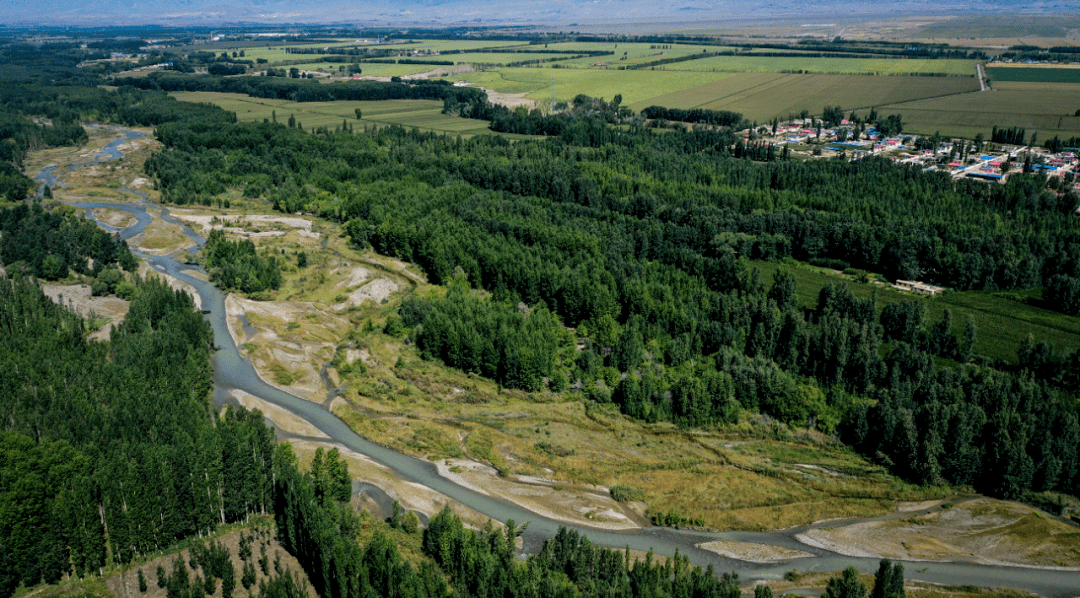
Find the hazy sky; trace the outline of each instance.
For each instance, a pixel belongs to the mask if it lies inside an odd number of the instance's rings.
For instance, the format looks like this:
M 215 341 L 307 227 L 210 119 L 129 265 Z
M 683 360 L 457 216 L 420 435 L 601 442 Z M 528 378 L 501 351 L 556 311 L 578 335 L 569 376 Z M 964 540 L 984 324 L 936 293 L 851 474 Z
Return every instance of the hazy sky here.
M 12 24 L 67 25 L 134 25 L 152 23 L 171 25 L 228 23 L 240 21 L 278 23 L 347 23 L 361 25 L 424 23 L 436 24 L 503 21 L 509 22 L 567 24 L 575 20 L 592 23 L 613 22 L 715 22 L 742 17 L 799 19 L 820 16 L 844 18 L 953 12 L 993 11 L 1017 7 L 1013 0 L 760 0 L 756 2 L 741 0 L 673 0 L 668 2 L 651 0 L 357 0 L 0 0 L 0 23 Z M 1073 1 L 1034 0 L 1024 2 L 1024 10 L 1061 10 Z

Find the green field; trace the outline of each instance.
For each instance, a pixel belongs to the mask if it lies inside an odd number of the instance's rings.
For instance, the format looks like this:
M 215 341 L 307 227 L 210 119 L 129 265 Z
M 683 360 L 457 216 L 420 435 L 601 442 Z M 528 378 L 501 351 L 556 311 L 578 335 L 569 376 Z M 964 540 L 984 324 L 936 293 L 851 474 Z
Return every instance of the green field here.
M 644 103 L 657 95 L 698 86 L 732 76 L 732 73 L 705 73 L 662 71 L 622 71 L 614 69 L 536 68 L 500 68 L 454 76 L 448 79 L 467 81 L 491 90 L 506 93 L 529 93 L 527 97 L 541 101 L 551 100 L 552 78 L 555 77 L 555 96 L 558 101 L 569 101 L 579 94 L 610 99 L 620 93 L 624 104 Z
M 926 298 L 914 294 L 897 291 L 886 285 L 847 283 L 858 297 L 869 298 L 876 290 L 879 310 L 885 304 L 903 300 L 921 300 L 927 305 L 927 319 L 929 323 L 939 322 L 946 308 L 952 312 L 953 331 L 960 335 L 966 323 L 967 316 L 971 315 L 976 322 L 977 340 L 974 352 L 996 359 L 1014 362 L 1021 342 L 1029 333 L 1035 338 L 1052 343 L 1057 350 L 1080 348 L 1080 319 L 1049 311 L 984 292 L 964 292 L 950 293 L 934 298 Z M 808 267 L 788 268 L 797 279 L 797 293 L 801 305 L 808 308 L 816 308 L 819 290 L 827 284 L 843 282 L 847 277 L 829 273 L 823 269 Z M 781 264 L 756 261 L 752 264 L 760 269 L 764 283 L 770 284 L 776 271 L 783 267 Z
M 283 44 L 279 42 L 269 42 L 263 46 L 226 49 L 229 53 L 241 50 L 245 51 L 244 60 L 267 59 L 270 67 L 283 62 L 316 58 L 321 55 L 287 54 L 283 48 L 356 48 L 378 50 L 442 52 L 452 50 L 465 50 L 501 47 L 516 47 L 528 44 L 525 42 L 489 41 L 477 40 L 425 40 L 386 44 L 366 43 L 359 43 L 354 39 L 332 43 L 306 44 Z M 454 58 L 447 57 L 443 60 L 449 60 Z
M 825 106 L 838 105 L 847 110 L 864 107 L 878 106 L 917 99 L 978 90 L 978 81 L 974 78 L 948 77 L 878 77 L 862 75 L 813 75 L 758 73 L 741 73 L 722 80 L 708 83 L 651 98 L 631 107 L 640 109 L 652 104 L 678 108 L 700 108 L 741 112 L 747 118 L 759 121 L 796 114 L 805 109 L 814 114 L 820 114 Z
M 966 60 L 892 59 L 785 57 L 728 56 L 716 56 L 656 67 L 668 70 L 706 70 L 748 72 L 802 72 L 812 74 L 852 74 L 885 75 L 939 74 L 962 76 L 976 76 L 976 61 Z
M 434 65 L 411 64 L 360 63 L 361 75 L 366 76 L 386 77 L 411 75 L 430 71 L 439 67 Z M 314 63 L 291 64 L 277 68 L 297 68 L 303 71 L 312 71 L 325 72 L 335 76 L 347 76 L 338 68 L 347 65 L 338 63 L 324 63 L 312 62 Z
M 1002 82 L 994 84 L 995 90 L 991 91 L 878 106 L 878 112 L 902 114 L 906 133 L 931 134 L 937 132 L 971 139 L 980 132 L 988 139 L 993 127 L 1019 127 L 1027 129 L 1028 133 L 1037 132 L 1040 139 L 1048 139 L 1054 136 L 1069 137 L 1080 135 L 1080 117 L 1072 116 L 1080 106 L 1080 85 L 1057 83 Z
M 577 68 L 589 68 L 596 62 L 602 62 L 611 67 L 623 67 L 683 56 L 735 49 L 731 47 L 703 45 L 683 44 L 614 43 L 586 43 L 572 43 L 550 44 L 548 50 L 562 50 L 570 52 L 595 51 L 605 51 L 614 52 L 613 55 L 589 57 L 562 62 L 560 65 Z
M 434 61 L 451 61 L 457 64 L 473 63 L 488 64 L 504 64 L 534 60 L 546 60 L 571 57 L 575 54 L 556 54 L 525 52 L 509 52 L 505 53 L 495 52 L 472 52 L 468 53 L 441 55 L 429 55 L 409 56 L 409 60 Z
M 991 66 L 986 68 L 988 78 L 994 82 L 1033 82 L 1056 83 L 1080 83 L 1080 68 L 1027 67 L 1005 67 Z
M 384 44 L 376 47 L 415 50 L 426 50 L 440 52 L 455 50 L 470 50 L 488 48 L 503 48 L 527 46 L 529 42 L 519 41 L 479 40 L 436 40 L 416 40 L 403 43 L 395 43 L 391 45 Z
M 395 125 L 468 137 L 483 134 L 496 134 L 489 130 L 487 121 L 460 118 L 442 113 L 442 102 L 433 100 L 342 101 L 338 102 L 308 102 L 300 103 L 284 100 L 253 98 L 245 95 L 208 92 L 177 92 L 170 94 L 182 101 L 211 103 L 236 113 L 240 122 L 257 122 L 273 118 L 275 113 L 278 122 L 285 123 L 291 115 L 307 130 L 322 127 L 333 129 L 341 126 L 343 121 L 352 126 L 353 131 Z M 355 119 L 355 108 L 360 108 L 364 117 L 360 120 Z M 522 135 L 500 134 L 513 139 L 529 138 Z

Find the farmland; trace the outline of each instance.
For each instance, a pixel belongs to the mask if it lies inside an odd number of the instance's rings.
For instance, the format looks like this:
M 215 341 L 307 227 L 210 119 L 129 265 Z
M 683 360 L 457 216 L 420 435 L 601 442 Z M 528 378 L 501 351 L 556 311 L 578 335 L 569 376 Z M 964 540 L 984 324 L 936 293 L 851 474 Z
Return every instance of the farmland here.
M 979 89 L 975 78 L 937 77 L 881 77 L 849 75 L 826 75 L 743 73 L 721 80 L 651 98 L 632 107 L 639 109 L 651 104 L 680 108 L 702 108 L 714 110 L 730 110 L 740 112 L 750 119 L 763 120 L 797 114 L 804 108 L 814 114 L 820 114 L 825 105 L 839 105 L 846 109 L 876 106 L 921 98 L 961 93 Z
M 283 100 L 252 98 L 244 95 L 207 92 L 180 92 L 171 94 L 183 101 L 211 103 L 236 113 L 240 122 L 256 122 L 276 118 L 280 122 L 286 122 L 291 115 L 306 129 L 326 127 L 332 130 L 342 125 L 344 120 L 354 129 L 375 128 L 395 125 L 468 137 L 480 134 L 493 134 L 487 127 L 487 121 L 473 120 L 442 114 L 442 102 L 429 100 L 347 101 L 315 103 L 300 103 Z M 356 108 L 362 111 L 363 119 L 358 121 L 355 117 Z M 524 138 L 525 136 L 506 134 L 511 138 Z
M 609 43 L 561 43 L 549 45 L 548 50 L 561 50 L 569 52 L 596 52 L 600 51 L 613 52 L 613 55 L 577 59 L 564 62 L 560 65 L 580 68 L 592 66 L 594 62 L 603 62 L 617 67 L 629 66 L 666 59 L 717 51 L 734 50 L 730 47 L 684 44 Z
M 976 72 L 975 61 L 964 60 L 889 59 L 790 57 L 740 56 L 715 56 L 657 67 L 667 70 L 706 70 L 748 72 L 800 72 L 812 74 L 914 75 L 919 74 L 938 74 L 954 76 L 974 76 Z
M 1029 67 L 1012 67 L 990 66 L 986 68 L 988 77 L 995 83 L 1001 82 L 1074 83 L 1080 83 L 1080 68 L 1062 68 L 1035 66 Z
M 363 76 L 381 77 L 404 76 L 427 72 L 437 68 L 437 65 L 423 64 L 393 64 L 360 62 L 361 72 Z M 316 62 L 308 62 L 297 64 L 288 64 L 285 68 L 297 68 L 302 71 L 320 71 L 330 73 L 335 76 L 345 76 L 338 68 L 345 65 L 338 63 Z
M 618 94 L 622 94 L 624 104 L 644 103 L 660 94 L 669 93 L 730 77 L 731 73 L 703 73 L 664 71 L 628 71 L 595 69 L 511 68 L 501 68 L 451 77 L 450 80 L 464 80 L 488 89 L 505 93 L 528 93 L 530 98 L 540 100 L 551 99 L 552 76 L 555 78 L 555 94 L 557 100 L 568 101 L 579 94 L 610 99 Z
M 1055 136 L 1070 137 L 1080 133 L 1080 118 L 1073 115 L 1080 106 L 1080 85 L 1061 83 L 1000 82 L 994 84 L 995 91 L 898 103 L 878 106 L 879 112 L 903 114 L 905 132 L 927 134 L 939 131 L 943 134 L 971 138 L 980 133 L 988 138 L 993 127 L 1019 127 L 1027 129 L 1028 133 L 1037 132 L 1040 138 L 1045 139 Z
M 572 57 L 574 54 L 537 53 L 533 52 L 471 52 L 467 53 L 442 55 L 424 55 L 412 56 L 407 59 L 411 60 L 439 62 L 453 62 L 457 64 L 473 63 L 488 64 L 505 64 L 536 60 L 549 60 Z
M 356 49 L 387 50 L 417 52 L 439 52 L 468 50 L 498 47 L 509 47 L 526 45 L 526 42 L 489 41 L 483 40 L 425 40 L 410 42 L 386 44 L 366 43 L 358 43 L 355 39 L 333 43 L 301 44 L 293 44 L 277 42 L 262 47 L 226 48 L 225 51 L 244 51 L 246 60 L 266 59 L 269 67 L 299 59 L 303 59 L 305 55 L 289 54 L 284 51 L 286 47 L 295 49 L 306 48 L 325 48 Z

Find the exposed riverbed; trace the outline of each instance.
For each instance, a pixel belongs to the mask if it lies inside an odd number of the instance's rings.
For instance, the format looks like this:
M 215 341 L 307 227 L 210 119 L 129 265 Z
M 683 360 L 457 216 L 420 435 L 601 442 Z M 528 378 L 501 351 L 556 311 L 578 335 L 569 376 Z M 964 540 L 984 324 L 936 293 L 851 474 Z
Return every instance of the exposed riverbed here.
M 195 289 L 219 347 L 214 356 L 214 400 L 217 405 L 238 404 L 237 398 L 250 396 L 252 400 L 291 412 L 297 425 L 311 435 L 311 428 L 337 443 L 389 469 L 404 482 L 424 486 L 498 521 L 530 522 L 523 538 L 525 552 L 533 553 L 562 526 L 575 528 L 587 535 L 594 544 L 672 555 L 677 549 L 698 565 L 714 565 L 717 571 L 735 571 L 745 579 L 779 579 L 795 566 L 802 572 L 837 571 L 851 565 L 867 573 L 877 570 L 878 559 L 843 556 L 821 547 L 806 544 L 795 538 L 813 526 L 770 532 L 707 533 L 655 527 L 625 532 L 610 531 L 566 524 L 472 490 L 440 475 L 434 464 L 404 455 L 358 436 L 322 404 L 299 398 L 265 383 L 240 354 L 228 328 L 224 293 L 208 282 L 200 267 L 182 263 L 171 257 L 140 252 L 133 248 L 137 256 L 147 261 L 156 271 L 174 278 Z M 906 578 L 946 584 L 1021 588 L 1054 598 L 1080 596 L 1080 572 L 1073 571 L 943 562 L 907 562 Z M 194 247 L 206 240 L 169 215 L 168 210 L 146 202 L 146 194 L 135 189 L 121 188 L 122 192 L 139 197 L 142 203 L 132 204 L 101 202 L 72 204 L 85 209 L 89 219 L 107 209 L 130 213 L 135 223 L 118 231 L 128 241 L 141 233 L 156 217 L 181 227 Z M 724 556 L 696 545 L 720 540 L 773 546 L 810 555 L 791 561 L 753 563 Z M 142 132 L 113 128 L 126 136 L 112 143 L 91 162 L 69 166 L 75 168 L 122 157 L 121 145 L 145 136 Z M 46 167 L 36 178 L 44 184 L 58 185 L 55 167 Z M 361 483 L 356 486 L 378 502 L 387 500 L 381 492 Z M 100 221 L 104 229 L 117 230 Z

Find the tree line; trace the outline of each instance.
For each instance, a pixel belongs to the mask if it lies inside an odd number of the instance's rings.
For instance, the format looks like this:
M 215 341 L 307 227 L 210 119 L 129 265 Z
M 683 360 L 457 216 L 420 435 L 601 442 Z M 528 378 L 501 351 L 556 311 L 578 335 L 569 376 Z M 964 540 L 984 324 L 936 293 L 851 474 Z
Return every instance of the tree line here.
M 138 263 L 124 240 L 116 233 L 111 235 L 92 222 L 74 214 L 74 208 L 46 211 L 39 202 L 29 205 L 24 203 L 0 212 L 0 261 L 9 272 L 51 280 L 66 278 L 70 272 L 96 277 L 110 267 L 133 273 Z
M 422 99 L 443 100 L 449 98 L 464 101 L 471 97 L 485 94 L 482 90 L 474 88 L 456 87 L 444 80 L 420 80 L 407 82 L 343 81 L 325 84 L 314 80 L 251 76 L 245 77 L 197 76 L 159 72 L 145 77 L 135 78 L 119 78 L 114 81 L 115 85 L 136 87 L 142 89 L 168 91 L 203 91 L 227 93 L 240 93 L 254 97 L 280 99 L 301 102 L 324 102 L 342 100 L 367 101 L 398 99 Z
M 701 109 L 693 109 L 689 110 L 669 108 L 658 106 L 651 106 L 641 110 L 641 117 L 648 119 L 661 119 L 692 123 L 700 123 L 718 126 L 731 127 L 737 129 L 745 128 L 746 124 L 742 114 L 729 111 L 720 111 Z
M 140 281 L 127 316 L 112 333 L 110 342 L 87 341 L 85 321 L 49 300 L 38 287 L 24 280 L 0 280 L 0 362 L 6 373 L 0 381 L 0 410 L 4 422 L 0 447 L 0 474 L 5 492 L 0 495 L 0 595 L 9 596 L 20 583 L 56 582 L 63 576 L 96 574 L 105 564 L 124 563 L 168 547 L 180 539 L 209 532 L 218 525 L 273 511 L 273 435 L 257 413 L 231 409 L 219 418 L 210 404 L 212 333 L 189 296 L 154 280 Z

